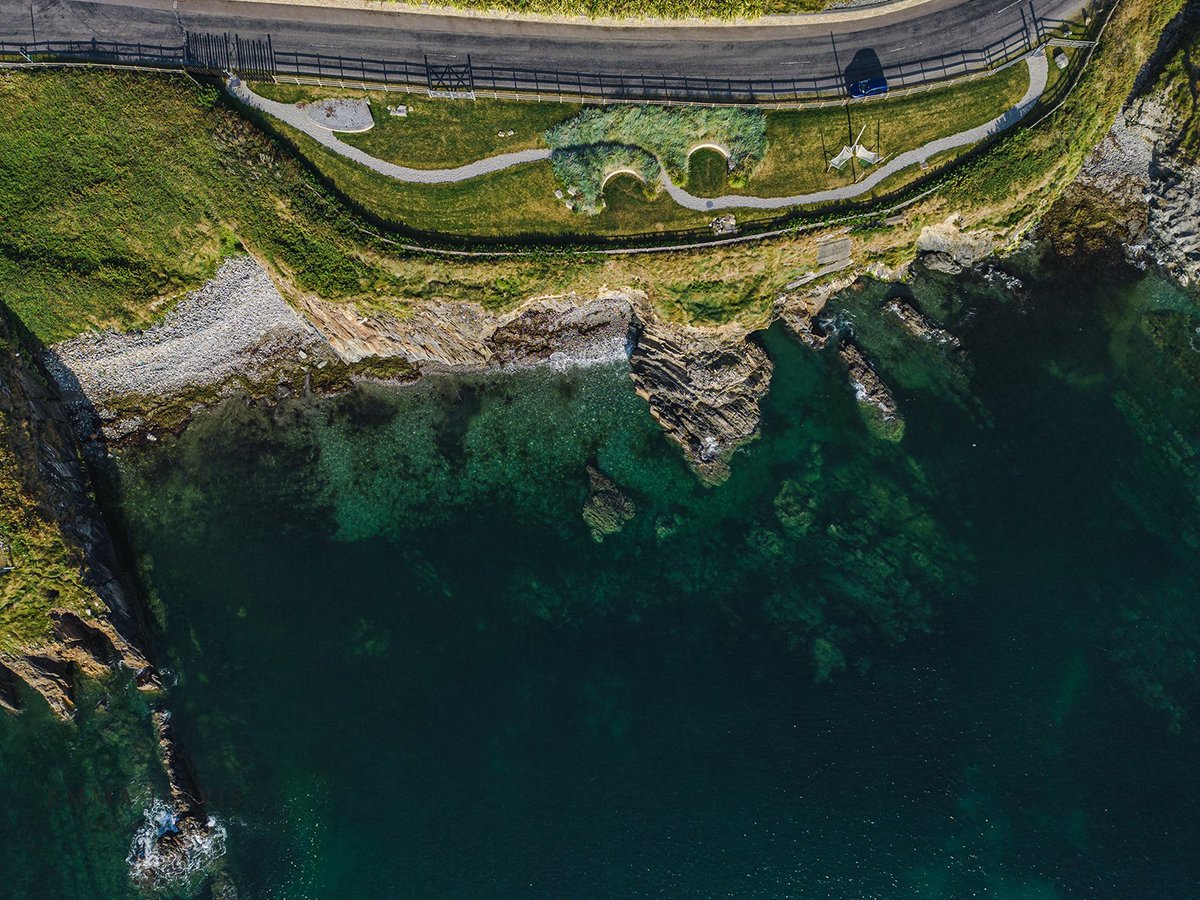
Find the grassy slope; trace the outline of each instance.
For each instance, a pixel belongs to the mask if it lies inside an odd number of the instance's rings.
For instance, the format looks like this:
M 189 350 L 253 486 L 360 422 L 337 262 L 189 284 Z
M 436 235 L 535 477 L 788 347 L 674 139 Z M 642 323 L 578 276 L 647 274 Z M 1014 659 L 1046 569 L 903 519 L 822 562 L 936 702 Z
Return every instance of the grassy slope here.
M 1033 128 L 1020 129 L 989 152 L 951 175 L 946 192 L 965 213 L 966 222 L 1019 233 L 1034 223 L 1078 173 L 1085 160 L 1107 132 L 1133 86 L 1137 73 L 1156 47 L 1163 30 L 1184 5 L 1184 0 L 1122 0 L 1084 77 L 1053 116 Z
M 65 608 L 84 614 L 89 603 L 100 609 L 100 601 L 82 579 L 82 553 L 66 543 L 58 526 L 41 511 L 35 499 L 21 484 L 21 467 L 9 451 L 7 435 L 10 423 L 0 414 L 0 519 L 0 534 L 9 546 L 13 562 L 13 571 L 0 576 L 0 652 L 19 652 L 44 643 L 51 633 L 50 609 Z
M 401 314 L 414 299 L 472 300 L 504 309 L 531 295 L 624 286 L 646 289 L 662 314 L 679 320 L 764 322 L 782 285 L 815 267 L 817 234 L 684 253 L 644 256 L 541 255 L 532 258 L 464 260 L 396 253 L 364 236 L 353 217 L 275 145 L 185 80 L 82 72 L 11 73 L 0 78 L 0 107 L 12 111 L 12 127 L 0 135 L 0 293 L 43 341 L 57 339 L 104 322 L 129 327 L 151 319 L 161 307 L 156 302 L 200 281 L 236 237 L 288 279 L 287 288 Z M 1046 124 L 1007 136 L 955 174 L 938 194 L 910 207 L 900 224 L 866 223 L 855 231 L 855 261 L 897 263 L 908 259 L 919 228 L 957 211 L 970 223 L 1015 233 L 1031 224 L 1074 176 L 1087 153 L 1102 138 L 1166 22 L 1179 10 L 1183 0 L 1124 0 L 1079 90 Z
M 561 187 L 548 163 L 533 164 L 456 184 L 434 186 L 401 184 L 348 161 L 291 128 L 264 117 L 263 124 L 283 137 L 327 175 L 340 191 L 378 219 L 426 231 L 477 236 L 515 235 L 632 234 L 703 227 L 712 216 L 686 211 L 664 197 L 636 203 L 637 191 L 624 178 L 610 183 L 605 192 L 606 210 L 591 216 L 570 211 L 553 196 Z M 401 102 L 395 95 L 355 93 L 370 97 L 378 120 L 386 118 L 376 138 L 375 131 L 342 137 L 347 141 L 387 160 L 417 167 L 456 166 L 505 150 L 546 145 L 532 129 L 566 119 L 578 112 L 579 106 L 486 100 L 473 102 L 419 100 L 414 116 L 401 120 L 386 115 L 386 104 Z M 885 155 L 907 151 L 943 134 L 982 124 L 1016 103 L 1028 86 L 1027 69 L 1021 64 L 984 79 L 925 93 L 852 104 L 850 118 L 855 136 L 865 124 L 864 142 L 874 146 L 877 133 Z M 698 182 L 708 195 L 734 190 L 747 195 L 769 197 L 823 189 L 851 183 L 851 172 L 826 171 L 821 140 L 832 154 L 848 141 L 846 111 L 840 107 L 766 113 L 768 151 L 752 175 L 723 190 L 710 170 Z M 277 85 L 263 87 L 263 94 L 289 103 L 352 92 Z M 778 213 L 737 210 L 742 222 L 772 217 Z M 890 183 L 893 188 L 920 174 L 915 169 Z M 513 138 L 497 139 L 499 129 L 517 131 Z
M 83 580 L 82 553 L 66 542 L 59 527 L 42 508 L 26 480 L 33 466 L 16 457 L 15 447 L 28 448 L 28 424 L 21 421 L 19 414 L 12 416 L 0 409 L 0 537 L 10 550 L 13 571 L 0 575 L 0 652 L 17 652 L 44 644 L 51 634 L 50 611 L 55 608 L 66 608 L 85 615 L 88 605 L 101 609 L 101 602 Z M 28 348 L 16 346 L 8 339 L 8 323 L 0 320 L 0 380 L 6 389 L 13 376 L 8 369 L 16 351 L 28 352 Z

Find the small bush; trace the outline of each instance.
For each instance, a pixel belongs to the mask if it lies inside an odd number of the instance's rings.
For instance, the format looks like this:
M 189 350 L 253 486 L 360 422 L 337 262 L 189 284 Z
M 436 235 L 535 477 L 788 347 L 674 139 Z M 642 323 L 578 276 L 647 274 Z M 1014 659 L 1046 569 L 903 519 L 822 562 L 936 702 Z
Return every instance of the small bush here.
M 603 207 L 602 188 L 607 176 L 616 171 L 625 170 L 635 173 L 655 194 L 660 186 L 661 167 L 657 158 L 638 147 L 619 144 L 599 143 L 553 150 L 551 160 L 556 176 L 569 192 L 574 191 L 572 200 L 575 209 L 591 214 L 599 212 Z

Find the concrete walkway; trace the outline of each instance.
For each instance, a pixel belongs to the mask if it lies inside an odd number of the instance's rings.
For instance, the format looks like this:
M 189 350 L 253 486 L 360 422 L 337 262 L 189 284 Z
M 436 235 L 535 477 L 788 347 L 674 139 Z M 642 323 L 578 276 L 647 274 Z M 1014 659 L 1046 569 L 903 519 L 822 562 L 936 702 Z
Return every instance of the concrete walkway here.
M 671 182 L 664 170 L 661 176 L 662 185 L 670 197 L 681 206 L 696 211 L 737 208 L 771 209 L 848 200 L 868 193 L 883 180 L 913 165 L 922 163 L 939 153 L 973 144 L 1010 127 L 1027 115 L 1040 98 L 1046 87 L 1049 73 L 1047 57 L 1040 51 L 1026 58 L 1030 79 L 1028 90 L 1016 106 L 984 125 L 935 140 L 899 155 L 875 169 L 865 178 L 852 184 L 807 194 L 768 198 L 734 195 L 700 199 Z M 227 84 L 228 93 L 247 105 L 277 118 L 342 156 L 390 178 L 407 183 L 434 184 L 458 182 L 525 163 L 550 159 L 550 149 L 531 149 L 489 157 L 452 169 L 419 169 L 402 166 L 381 160 L 343 142 L 332 132 L 315 124 L 304 111 L 292 105 L 269 100 L 256 94 L 234 76 Z
M 552 152 L 548 149 L 532 149 L 488 157 L 453 169 L 420 169 L 402 166 L 379 159 L 342 141 L 332 132 L 316 124 L 305 111 L 293 105 L 270 100 L 253 92 L 235 76 L 227 82 L 227 89 L 230 94 L 247 105 L 282 121 L 338 154 L 389 178 L 408 183 L 431 184 L 459 182 L 526 163 L 548 159 Z

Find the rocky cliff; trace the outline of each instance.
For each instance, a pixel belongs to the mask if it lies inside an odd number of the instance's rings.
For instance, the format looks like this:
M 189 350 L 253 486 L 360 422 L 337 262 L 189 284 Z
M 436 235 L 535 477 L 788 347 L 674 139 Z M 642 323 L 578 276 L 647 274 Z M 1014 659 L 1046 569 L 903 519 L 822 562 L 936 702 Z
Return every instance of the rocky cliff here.
M 768 390 L 774 366 L 764 350 L 742 328 L 700 329 L 663 323 L 643 311 L 639 320 L 640 332 L 630 358 L 631 374 L 637 393 L 647 401 L 653 416 L 671 438 L 681 446 L 690 464 L 705 483 L 719 483 L 729 477 L 729 460 L 735 451 L 758 434 L 760 403 Z
M 30 343 L 0 307 L 0 539 L 7 557 L 0 579 L 0 705 L 14 714 L 22 709 L 18 680 L 43 697 L 53 712 L 65 720 L 72 716 L 78 677 L 107 678 L 120 666 L 132 671 L 139 690 L 158 692 L 163 686 L 145 651 L 136 594 L 123 576 L 108 527 L 91 491 L 91 482 L 67 408 L 49 375 L 40 368 Z M 169 715 L 161 708 L 154 713 L 155 727 L 172 800 L 172 828 L 152 833 L 147 843 L 157 863 L 149 875 L 191 868 L 196 846 L 211 846 L 214 829 L 167 724 Z
M 11 570 L 0 576 L 0 668 L 8 677 L 15 675 L 43 696 L 58 715 L 67 716 L 74 704 L 73 682 L 77 673 L 100 677 L 119 664 L 135 672 L 140 686 L 152 690 L 158 681 L 143 649 L 135 595 L 122 577 L 109 531 L 90 491 L 90 483 L 65 409 L 52 383 L 38 367 L 16 327 L 0 313 L 0 483 L 5 494 L 0 526 L 11 555 Z
M 1184 286 L 1200 284 L 1200 120 L 1197 115 L 1200 90 L 1200 3 L 1190 3 L 1164 34 L 1157 51 L 1144 67 L 1132 94 L 1104 140 L 1091 155 L 1080 174 L 1046 222 L 1046 232 L 1058 250 L 1066 254 L 1116 252 L 1125 254 L 1133 263 L 1157 265 Z

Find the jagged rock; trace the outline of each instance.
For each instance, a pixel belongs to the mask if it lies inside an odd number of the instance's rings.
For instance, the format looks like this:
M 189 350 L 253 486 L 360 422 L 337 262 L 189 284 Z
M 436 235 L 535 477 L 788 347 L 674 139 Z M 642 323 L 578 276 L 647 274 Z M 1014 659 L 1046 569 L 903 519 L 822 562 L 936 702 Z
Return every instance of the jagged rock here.
M 385 315 L 362 316 L 351 304 L 332 304 L 310 298 L 303 302 L 303 310 L 345 362 L 355 362 L 371 357 L 401 357 L 425 372 L 448 371 L 474 371 L 492 367 L 568 364 L 616 359 L 626 354 L 633 309 L 627 296 L 608 292 L 582 304 L 572 297 L 535 300 L 505 314 L 492 314 L 478 304 L 462 302 L 434 302 L 417 304 L 410 315 L 401 318 Z
M 630 358 L 631 375 L 638 393 L 649 403 L 651 413 L 667 434 L 683 448 L 686 458 L 707 485 L 722 482 L 730 475 L 728 460 L 739 447 L 757 436 L 760 414 L 759 403 L 768 391 L 773 365 L 765 351 L 744 332 L 730 329 L 719 331 L 669 325 L 640 312 L 642 330 Z
M 159 805 L 153 815 L 147 812 L 147 821 L 136 837 L 130 860 L 134 878 L 148 889 L 161 884 L 179 884 L 184 878 L 210 868 L 224 852 L 225 830 L 207 814 L 204 802 L 191 771 L 175 737 L 169 712 L 160 708 L 151 714 L 162 767 L 168 779 L 169 806 Z M 233 888 L 226 872 L 222 880 Z
M 74 680 L 76 672 L 95 678 L 110 674 L 116 666 L 121 665 L 137 673 L 137 685 L 144 689 L 157 689 L 161 687 L 153 668 L 144 655 L 122 636 L 105 618 L 98 616 L 86 622 L 75 612 L 58 609 L 51 612 L 53 630 L 48 639 L 22 653 L 0 653 L 0 668 L 18 677 L 42 696 L 56 714 L 63 718 L 69 717 L 74 708 Z
M 904 421 L 892 394 L 875 372 L 859 348 L 852 343 L 846 342 L 838 349 L 838 356 L 847 366 L 851 384 L 854 389 L 856 398 L 871 431 L 878 436 L 894 442 L 901 440 L 904 432 Z
M 632 501 L 620 491 L 614 482 L 593 466 L 589 465 L 587 469 L 590 493 L 583 507 L 582 515 L 590 530 L 594 540 L 601 543 L 605 536 L 620 532 L 628 521 L 634 517 L 636 508 Z
M 1200 161 L 1196 158 L 1195 131 L 1199 106 L 1195 82 L 1196 33 L 1200 22 L 1200 5 L 1188 2 L 1162 33 L 1157 48 L 1140 72 L 1130 96 L 1104 139 L 1092 152 L 1074 183 L 1067 188 L 1042 225 L 1055 250 L 1064 255 L 1082 252 L 1098 258 L 1106 253 L 1120 254 L 1136 265 L 1154 263 L 1185 287 L 1200 282 Z M 1172 69 L 1167 65 L 1181 53 L 1181 64 Z
M 950 346 L 957 347 L 959 343 L 958 339 L 949 332 L 936 326 L 927 319 L 917 310 L 899 298 L 893 298 L 886 302 L 884 308 L 897 317 L 905 330 L 914 337 L 922 340 Z
M 17 692 L 16 679 L 13 673 L 0 663 L 0 707 L 11 713 L 16 713 L 20 711 L 20 702 Z
M 774 311 L 789 333 L 802 343 L 814 349 L 821 349 L 827 345 L 831 335 L 820 326 L 818 319 L 830 297 L 852 285 L 856 279 L 857 275 L 847 275 L 817 287 L 811 287 L 805 290 L 786 292 L 777 298 Z
M 917 249 L 924 264 L 930 269 L 948 274 L 957 274 L 992 255 L 995 249 L 993 236 L 987 232 L 971 233 L 963 231 L 961 216 L 953 215 L 944 222 L 923 228 L 917 240 Z
M 0 656 L 0 666 L 44 696 L 54 713 L 67 718 L 73 707 L 75 672 L 95 677 L 108 673 L 115 665 L 123 665 L 138 673 L 140 687 L 153 690 L 159 684 L 143 650 L 135 596 L 121 573 L 110 533 L 92 494 L 90 476 L 85 470 L 68 413 L 52 381 L 39 369 L 31 353 L 19 351 L 23 344 L 5 314 L 0 313 L 0 424 L 1 452 L 9 458 L 20 479 L 19 497 L 9 498 L 10 510 L 22 510 L 22 524 L 39 523 L 79 564 L 83 601 L 77 594 L 70 609 L 62 604 L 56 587 L 29 582 L 13 603 L 39 604 L 28 618 L 49 620 L 49 630 L 20 636 L 27 646 L 9 646 Z M 38 570 L 16 559 L 19 568 L 3 578 L 36 579 Z

